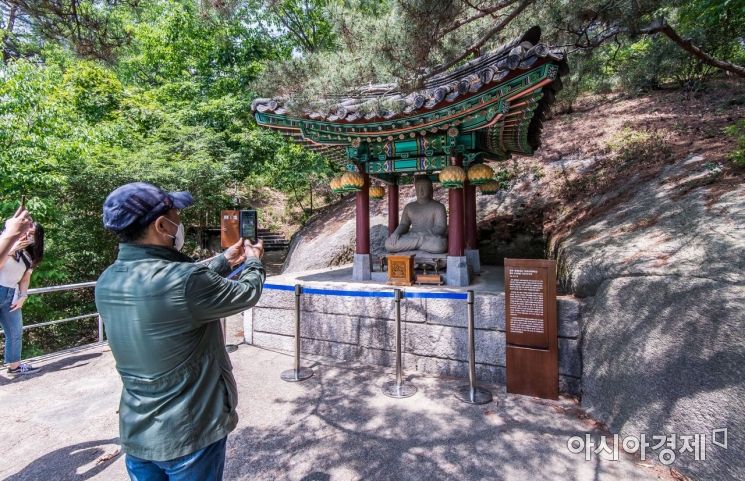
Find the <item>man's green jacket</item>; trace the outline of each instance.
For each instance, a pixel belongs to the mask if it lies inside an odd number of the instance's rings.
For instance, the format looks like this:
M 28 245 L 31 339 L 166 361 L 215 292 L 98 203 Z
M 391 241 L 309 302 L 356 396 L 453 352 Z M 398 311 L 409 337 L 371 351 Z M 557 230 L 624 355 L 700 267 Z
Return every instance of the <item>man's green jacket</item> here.
M 261 262 L 255 258 L 249 258 L 239 280 L 231 281 L 223 277 L 231 270 L 227 260 L 221 254 L 207 266 L 195 264 L 191 259 L 173 249 L 151 245 L 121 244 L 117 260 L 101 275 L 96 286 L 95 297 L 98 311 L 104 322 L 107 338 L 123 383 L 119 414 L 121 446 L 124 452 L 146 460 L 165 461 L 174 459 L 201 449 L 227 436 L 236 426 L 238 419 L 236 412 L 237 390 L 230 360 L 225 349 L 220 319 L 240 312 L 255 305 L 261 295 L 265 274 Z

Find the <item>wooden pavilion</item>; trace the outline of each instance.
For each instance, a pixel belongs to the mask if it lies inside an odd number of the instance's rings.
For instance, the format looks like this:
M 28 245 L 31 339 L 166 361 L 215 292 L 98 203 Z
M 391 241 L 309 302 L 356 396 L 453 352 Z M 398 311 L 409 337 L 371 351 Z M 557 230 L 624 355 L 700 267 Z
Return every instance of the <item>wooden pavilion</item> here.
M 387 187 L 389 235 L 399 224 L 399 186 L 412 182 L 415 174 L 426 174 L 448 189 L 448 225 L 447 284 L 464 286 L 469 284 L 469 273 L 479 270 L 476 218 L 476 185 L 486 183 L 485 192 L 493 171 L 478 166 L 488 161 L 502 161 L 514 154 L 531 155 L 539 146 L 543 119 L 561 85 L 560 77 L 568 72 L 563 52 L 540 43 L 541 29 L 533 26 L 526 33 L 501 47 L 450 71 L 437 75 L 426 81 L 423 90 L 404 94 L 393 84 L 375 85 L 359 89 L 322 111 L 308 110 L 294 116 L 285 105 L 286 99 L 256 99 L 251 107 L 259 125 L 277 130 L 303 145 L 344 164 L 351 174 L 336 182 L 338 188 L 356 191 L 356 251 L 353 275 L 354 280 L 371 279 L 369 204 L 371 178 L 377 179 Z

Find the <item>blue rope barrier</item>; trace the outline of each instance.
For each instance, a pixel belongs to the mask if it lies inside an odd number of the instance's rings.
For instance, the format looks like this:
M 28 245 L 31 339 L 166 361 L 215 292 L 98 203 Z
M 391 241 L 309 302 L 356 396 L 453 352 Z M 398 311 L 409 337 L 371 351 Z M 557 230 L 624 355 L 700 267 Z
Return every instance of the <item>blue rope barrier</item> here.
M 244 270 L 246 266 L 245 264 L 246 263 L 242 264 L 225 277 L 228 279 L 231 279 L 239 274 Z
M 303 288 L 302 291 L 305 294 L 311 294 L 333 296 L 361 297 L 382 298 L 394 298 L 394 293 L 390 291 L 361 291 L 339 290 L 331 290 L 312 288 Z
M 294 286 L 288 285 L 281 285 L 277 284 L 265 283 L 263 287 L 264 289 L 275 290 L 287 291 L 294 292 L 295 289 Z
M 334 296 L 357 297 L 382 298 L 394 298 L 394 293 L 390 291 L 359 291 L 341 290 L 310 288 L 303 288 L 302 292 L 305 294 Z M 404 292 L 404 298 L 413 299 L 438 299 L 467 300 L 467 294 L 446 292 L 437 293 L 433 292 Z M 263 289 L 295 292 L 295 286 L 266 283 Z M 230 273 L 226 278 L 231 279 L 245 269 L 245 264 L 242 264 Z
M 446 299 L 463 300 L 467 300 L 467 294 L 463 293 L 450 293 L 444 292 L 440 293 L 428 292 L 407 292 L 403 293 L 405 298 L 414 299 Z
M 358 297 L 379 298 L 393 298 L 395 294 L 391 291 L 358 291 L 330 289 L 310 288 L 303 287 L 302 294 L 333 296 Z M 438 293 L 434 292 L 405 292 L 403 297 L 411 299 L 438 299 L 467 300 L 467 294 L 463 293 L 458 293 L 442 292 Z M 266 283 L 263 289 L 293 292 L 295 289 L 293 285 L 286 285 Z

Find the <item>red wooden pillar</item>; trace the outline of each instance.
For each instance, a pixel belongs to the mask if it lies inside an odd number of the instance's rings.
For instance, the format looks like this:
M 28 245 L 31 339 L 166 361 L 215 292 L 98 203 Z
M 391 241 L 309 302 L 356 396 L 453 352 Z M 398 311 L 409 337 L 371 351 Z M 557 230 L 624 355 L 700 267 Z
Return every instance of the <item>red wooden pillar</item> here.
M 448 192 L 449 212 L 448 235 L 448 255 L 452 257 L 460 257 L 464 255 L 464 188 L 450 189 Z M 451 165 L 462 166 L 462 158 L 458 155 L 451 157 Z
M 475 250 L 478 248 L 477 239 L 476 205 L 476 187 L 466 181 L 464 186 L 465 204 L 465 249 L 470 250 Z
M 362 173 L 365 180 L 362 190 L 356 193 L 356 254 L 370 254 L 370 233 L 369 200 L 369 196 L 370 178 L 368 173 Z
M 388 235 L 392 234 L 399 224 L 399 186 L 396 179 L 395 184 L 388 185 L 387 197 L 388 203 Z

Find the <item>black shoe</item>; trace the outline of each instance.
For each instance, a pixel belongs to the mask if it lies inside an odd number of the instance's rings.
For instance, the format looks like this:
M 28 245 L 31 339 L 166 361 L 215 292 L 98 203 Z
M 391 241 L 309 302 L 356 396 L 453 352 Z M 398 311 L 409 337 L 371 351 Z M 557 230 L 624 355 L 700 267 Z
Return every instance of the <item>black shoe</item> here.
M 25 363 L 21 363 L 18 367 L 14 369 L 8 368 L 8 374 L 21 375 L 25 375 L 34 374 L 40 372 L 42 368 L 34 368 L 31 364 Z

